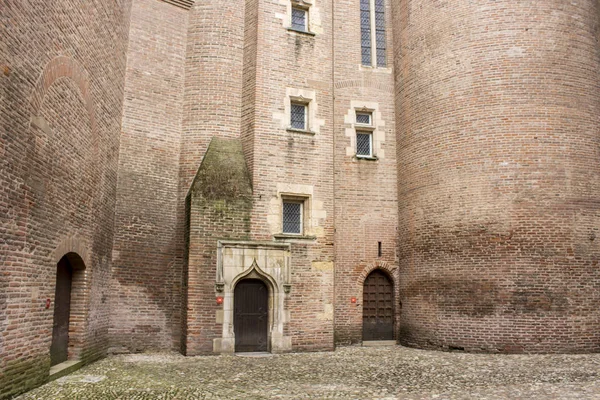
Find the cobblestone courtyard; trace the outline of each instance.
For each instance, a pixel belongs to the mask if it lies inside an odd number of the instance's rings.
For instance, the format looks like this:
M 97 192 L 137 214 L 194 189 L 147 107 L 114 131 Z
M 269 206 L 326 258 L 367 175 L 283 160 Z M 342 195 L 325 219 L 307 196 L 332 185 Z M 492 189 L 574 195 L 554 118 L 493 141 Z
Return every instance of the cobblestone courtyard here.
M 302 353 L 278 355 L 185 357 L 175 354 L 151 354 L 114 356 L 107 358 L 23 395 L 19 399 L 279 399 L 328 398 L 352 399 L 600 399 L 600 354 L 586 355 L 490 355 L 435 352 L 395 347 L 345 347 L 329 353 Z

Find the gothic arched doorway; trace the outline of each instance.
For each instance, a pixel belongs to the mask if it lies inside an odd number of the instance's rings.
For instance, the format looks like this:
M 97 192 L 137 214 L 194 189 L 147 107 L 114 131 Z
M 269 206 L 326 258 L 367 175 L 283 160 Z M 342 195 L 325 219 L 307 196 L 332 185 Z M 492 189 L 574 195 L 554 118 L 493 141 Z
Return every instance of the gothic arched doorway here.
M 235 352 L 247 352 L 268 351 L 268 304 L 269 292 L 265 283 L 258 279 L 244 279 L 236 285 L 234 293 L 234 318 Z
M 363 291 L 363 341 L 376 340 L 394 340 L 394 298 L 393 283 L 389 277 L 381 270 L 375 270 L 368 275 L 364 282 Z

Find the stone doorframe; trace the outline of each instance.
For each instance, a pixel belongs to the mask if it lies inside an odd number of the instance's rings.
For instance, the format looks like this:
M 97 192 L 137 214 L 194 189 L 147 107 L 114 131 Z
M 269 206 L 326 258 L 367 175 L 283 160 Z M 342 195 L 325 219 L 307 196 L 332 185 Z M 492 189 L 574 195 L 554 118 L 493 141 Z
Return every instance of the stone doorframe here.
M 216 295 L 223 297 L 223 308 L 217 312 L 217 323 L 222 325 L 222 337 L 213 340 L 213 352 L 218 353 L 234 353 L 235 349 L 234 318 L 234 293 L 235 285 L 240 281 L 247 278 L 260 279 L 268 286 L 269 294 L 268 350 L 274 353 L 291 351 L 291 336 L 284 336 L 284 327 L 290 318 L 289 311 L 285 306 L 285 298 L 291 290 L 291 245 L 287 243 L 248 241 L 217 241 L 217 265 L 215 289 Z

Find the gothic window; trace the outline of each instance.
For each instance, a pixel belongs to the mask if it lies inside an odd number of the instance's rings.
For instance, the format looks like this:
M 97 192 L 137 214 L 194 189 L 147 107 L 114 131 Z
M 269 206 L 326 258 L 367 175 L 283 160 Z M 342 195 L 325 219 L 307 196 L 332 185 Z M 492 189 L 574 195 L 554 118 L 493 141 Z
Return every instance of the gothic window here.
M 372 61 L 371 48 L 371 33 L 370 10 L 370 0 L 360 0 L 360 10 L 361 32 L 361 52 L 362 64 L 370 66 Z
M 385 5 L 384 0 L 360 0 L 360 17 L 361 39 L 361 61 L 364 66 L 371 66 L 386 67 L 386 43 L 385 20 Z

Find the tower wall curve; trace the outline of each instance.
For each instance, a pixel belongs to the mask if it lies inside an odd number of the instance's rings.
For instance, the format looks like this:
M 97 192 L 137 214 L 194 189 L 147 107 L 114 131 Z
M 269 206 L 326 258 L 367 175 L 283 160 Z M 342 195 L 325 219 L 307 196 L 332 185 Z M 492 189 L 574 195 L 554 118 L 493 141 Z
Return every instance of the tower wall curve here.
M 556 0 L 525 2 L 501 0 L 491 2 L 422 0 L 403 0 L 394 3 L 398 178 L 401 321 L 400 342 L 410 346 L 492 352 L 584 352 L 600 350 L 600 204 L 598 197 L 600 187 L 600 52 L 598 33 L 600 4 L 594 0 L 571 2 Z

